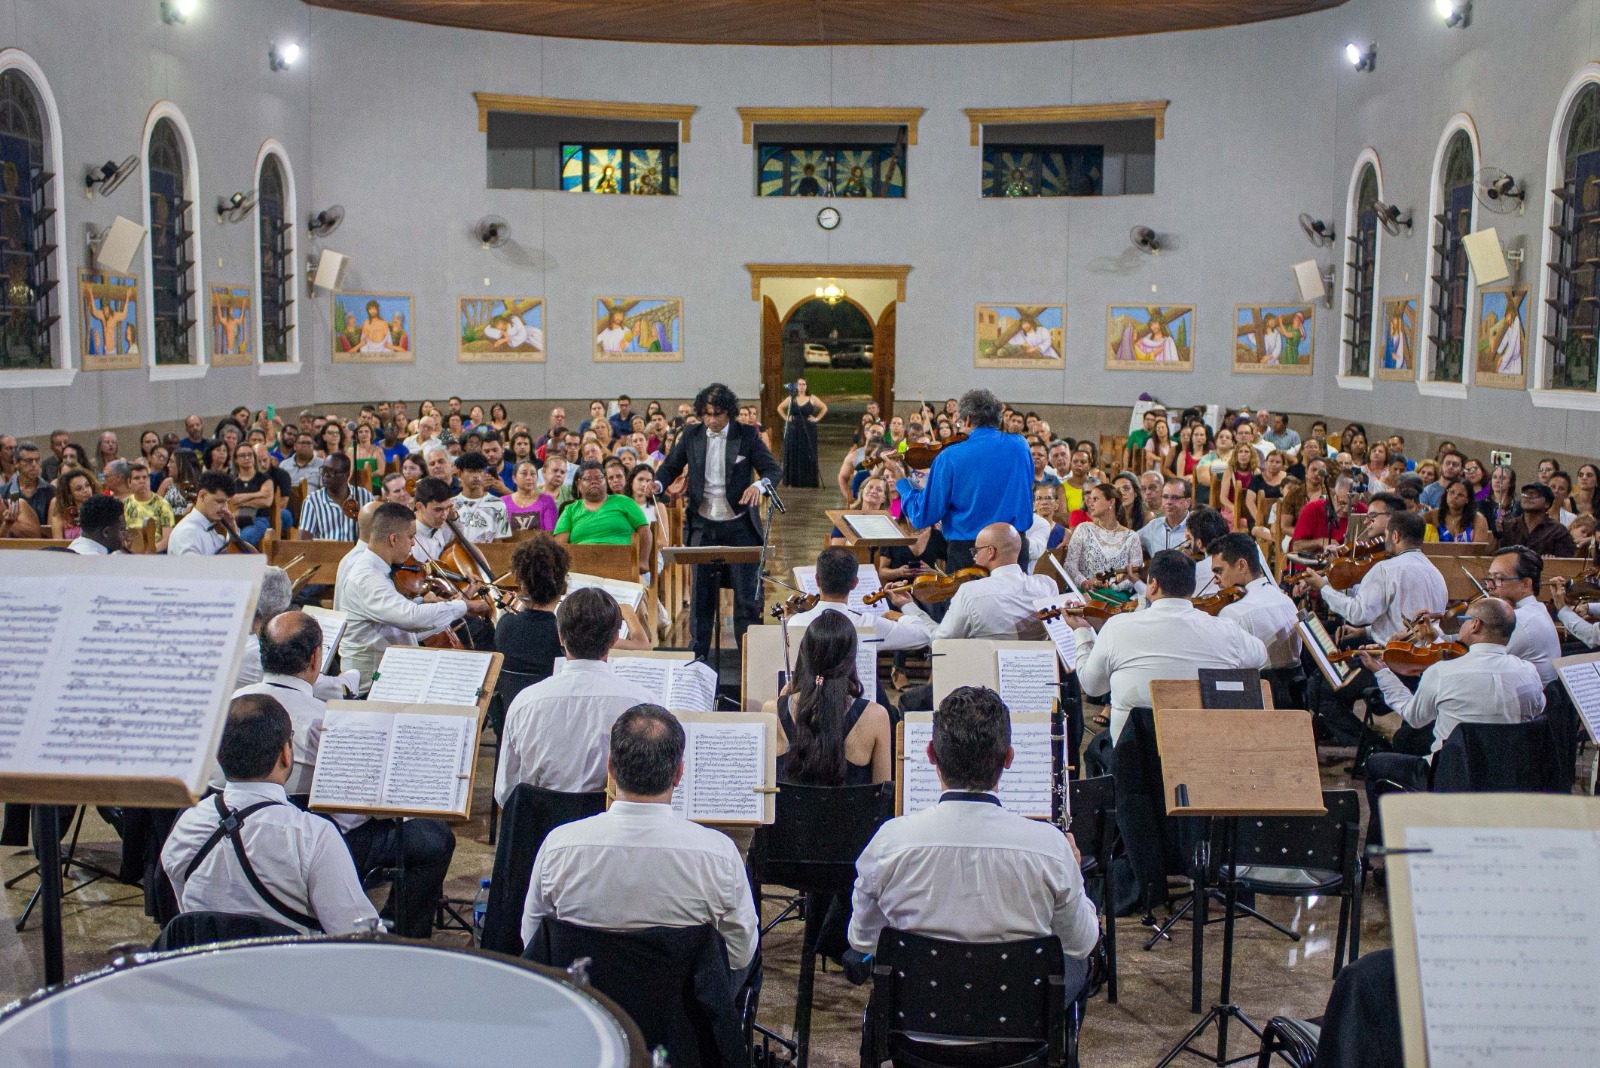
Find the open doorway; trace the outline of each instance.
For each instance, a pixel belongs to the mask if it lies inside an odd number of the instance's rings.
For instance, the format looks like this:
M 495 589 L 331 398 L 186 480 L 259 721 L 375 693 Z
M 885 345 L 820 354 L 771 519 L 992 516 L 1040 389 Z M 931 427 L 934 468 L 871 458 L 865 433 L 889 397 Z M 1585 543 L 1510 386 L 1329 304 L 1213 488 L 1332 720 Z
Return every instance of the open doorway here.
M 782 324 L 783 348 L 782 379 L 787 384 L 805 377 L 811 393 L 822 398 L 831 408 L 863 408 L 873 395 L 874 323 L 860 304 L 847 297 L 814 297 L 795 306 Z

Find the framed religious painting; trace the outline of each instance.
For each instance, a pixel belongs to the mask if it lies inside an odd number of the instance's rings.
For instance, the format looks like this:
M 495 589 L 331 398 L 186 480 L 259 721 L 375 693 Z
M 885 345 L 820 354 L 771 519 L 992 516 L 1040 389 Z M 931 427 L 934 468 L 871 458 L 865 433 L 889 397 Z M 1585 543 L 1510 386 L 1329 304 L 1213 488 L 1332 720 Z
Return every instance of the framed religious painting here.
M 133 277 L 80 268 L 79 281 L 81 364 L 83 371 L 130 370 L 143 366 L 140 348 L 141 309 L 137 280 Z
M 536 297 L 460 297 L 458 301 L 459 334 L 457 354 L 459 362 L 543 362 L 545 358 L 544 300 Z
M 1021 305 L 977 304 L 976 309 L 976 333 L 975 366 L 979 368 L 1063 370 L 1064 366 L 1064 341 L 1065 307 L 1061 305 Z
M 683 300 L 676 297 L 597 297 L 594 304 L 593 339 L 593 357 L 596 362 L 680 362 L 684 359 L 682 334 Z
M 1416 360 L 1420 296 L 1401 296 L 1382 300 L 1382 349 L 1377 375 L 1378 380 L 1411 382 L 1417 380 Z
M 1489 287 L 1478 291 L 1478 322 L 1474 384 L 1487 387 L 1522 390 L 1526 388 L 1526 320 L 1530 287 L 1526 285 Z
M 218 367 L 235 366 L 249 366 L 255 361 L 254 312 L 251 287 L 242 285 L 210 284 L 209 321 L 211 336 L 211 364 Z
M 1233 369 L 1235 373 L 1301 375 L 1311 375 L 1313 370 L 1314 328 L 1314 308 L 1309 305 L 1287 305 L 1283 306 L 1236 306 Z
M 1157 306 L 1135 305 L 1110 305 L 1108 309 L 1106 368 L 1110 370 L 1145 371 L 1192 371 L 1195 305 Z
M 412 299 L 411 295 L 337 292 L 333 294 L 332 335 L 332 362 L 390 363 L 415 361 L 412 343 Z

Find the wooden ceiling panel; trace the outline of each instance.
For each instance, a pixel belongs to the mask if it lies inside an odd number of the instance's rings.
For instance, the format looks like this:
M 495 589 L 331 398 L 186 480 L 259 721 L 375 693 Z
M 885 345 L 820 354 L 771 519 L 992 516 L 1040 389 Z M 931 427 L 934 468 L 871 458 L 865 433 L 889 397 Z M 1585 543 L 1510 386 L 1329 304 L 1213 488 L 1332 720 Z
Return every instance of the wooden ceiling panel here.
M 690 44 L 795 45 L 954 44 L 1071 40 L 1219 27 L 1286 17 L 1341 6 L 1346 0 L 304 0 L 311 6 L 446 26 L 555 37 Z

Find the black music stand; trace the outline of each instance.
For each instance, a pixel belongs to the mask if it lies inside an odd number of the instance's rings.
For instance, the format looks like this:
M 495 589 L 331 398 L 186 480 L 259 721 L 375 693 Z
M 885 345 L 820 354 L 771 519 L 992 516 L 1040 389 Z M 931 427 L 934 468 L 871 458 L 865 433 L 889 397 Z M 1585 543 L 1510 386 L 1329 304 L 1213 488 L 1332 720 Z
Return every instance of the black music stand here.
M 720 591 L 729 578 L 728 568 L 735 564 L 763 563 L 765 555 L 765 546 L 739 546 L 706 545 L 702 546 L 666 546 L 659 550 L 666 565 L 680 564 L 686 566 L 710 568 L 717 593 L 712 625 L 713 629 L 709 658 L 714 658 L 711 666 L 720 673 L 722 640 L 722 614 L 720 600 Z M 701 582 L 701 573 L 697 569 L 693 576 L 696 583 Z M 737 612 L 737 596 L 733 605 Z
M 1153 713 L 1168 816 L 1222 818 L 1219 866 L 1230 873 L 1225 900 L 1223 955 L 1218 1001 L 1156 1066 L 1165 1068 L 1186 1051 L 1221 1066 L 1257 1056 L 1255 1052 L 1230 1060 L 1227 1055 L 1227 1028 L 1230 1020 L 1237 1021 L 1259 1038 L 1261 1031 L 1231 1000 L 1234 922 L 1238 879 L 1233 871 L 1239 816 L 1319 816 L 1325 814 L 1310 712 L 1294 710 L 1224 709 L 1162 709 Z M 1211 860 L 1208 833 L 1196 844 L 1192 952 L 1196 983 L 1204 970 L 1203 938 L 1209 895 L 1206 883 Z M 1215 1021 L 1218 1042 L 1214 1053 L 1193 1047 L 1193 1042 Z

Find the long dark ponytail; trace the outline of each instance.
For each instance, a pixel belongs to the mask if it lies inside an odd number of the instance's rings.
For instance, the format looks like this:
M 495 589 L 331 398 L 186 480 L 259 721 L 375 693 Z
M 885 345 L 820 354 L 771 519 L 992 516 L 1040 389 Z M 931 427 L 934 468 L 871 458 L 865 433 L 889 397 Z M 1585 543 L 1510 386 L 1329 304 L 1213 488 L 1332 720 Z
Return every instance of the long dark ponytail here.
M 795 688 L 789 704 L 794 727 L 786 759 L 786 779 L 804 785 L 839 786 L 845 783 L 846 770 L 844 721 L 851 703 L 863 693 L 855 668 L 857 641 L 855 626 L 843 613 L 826 609 L 812 621 L 800 643 L 795 672 Z

